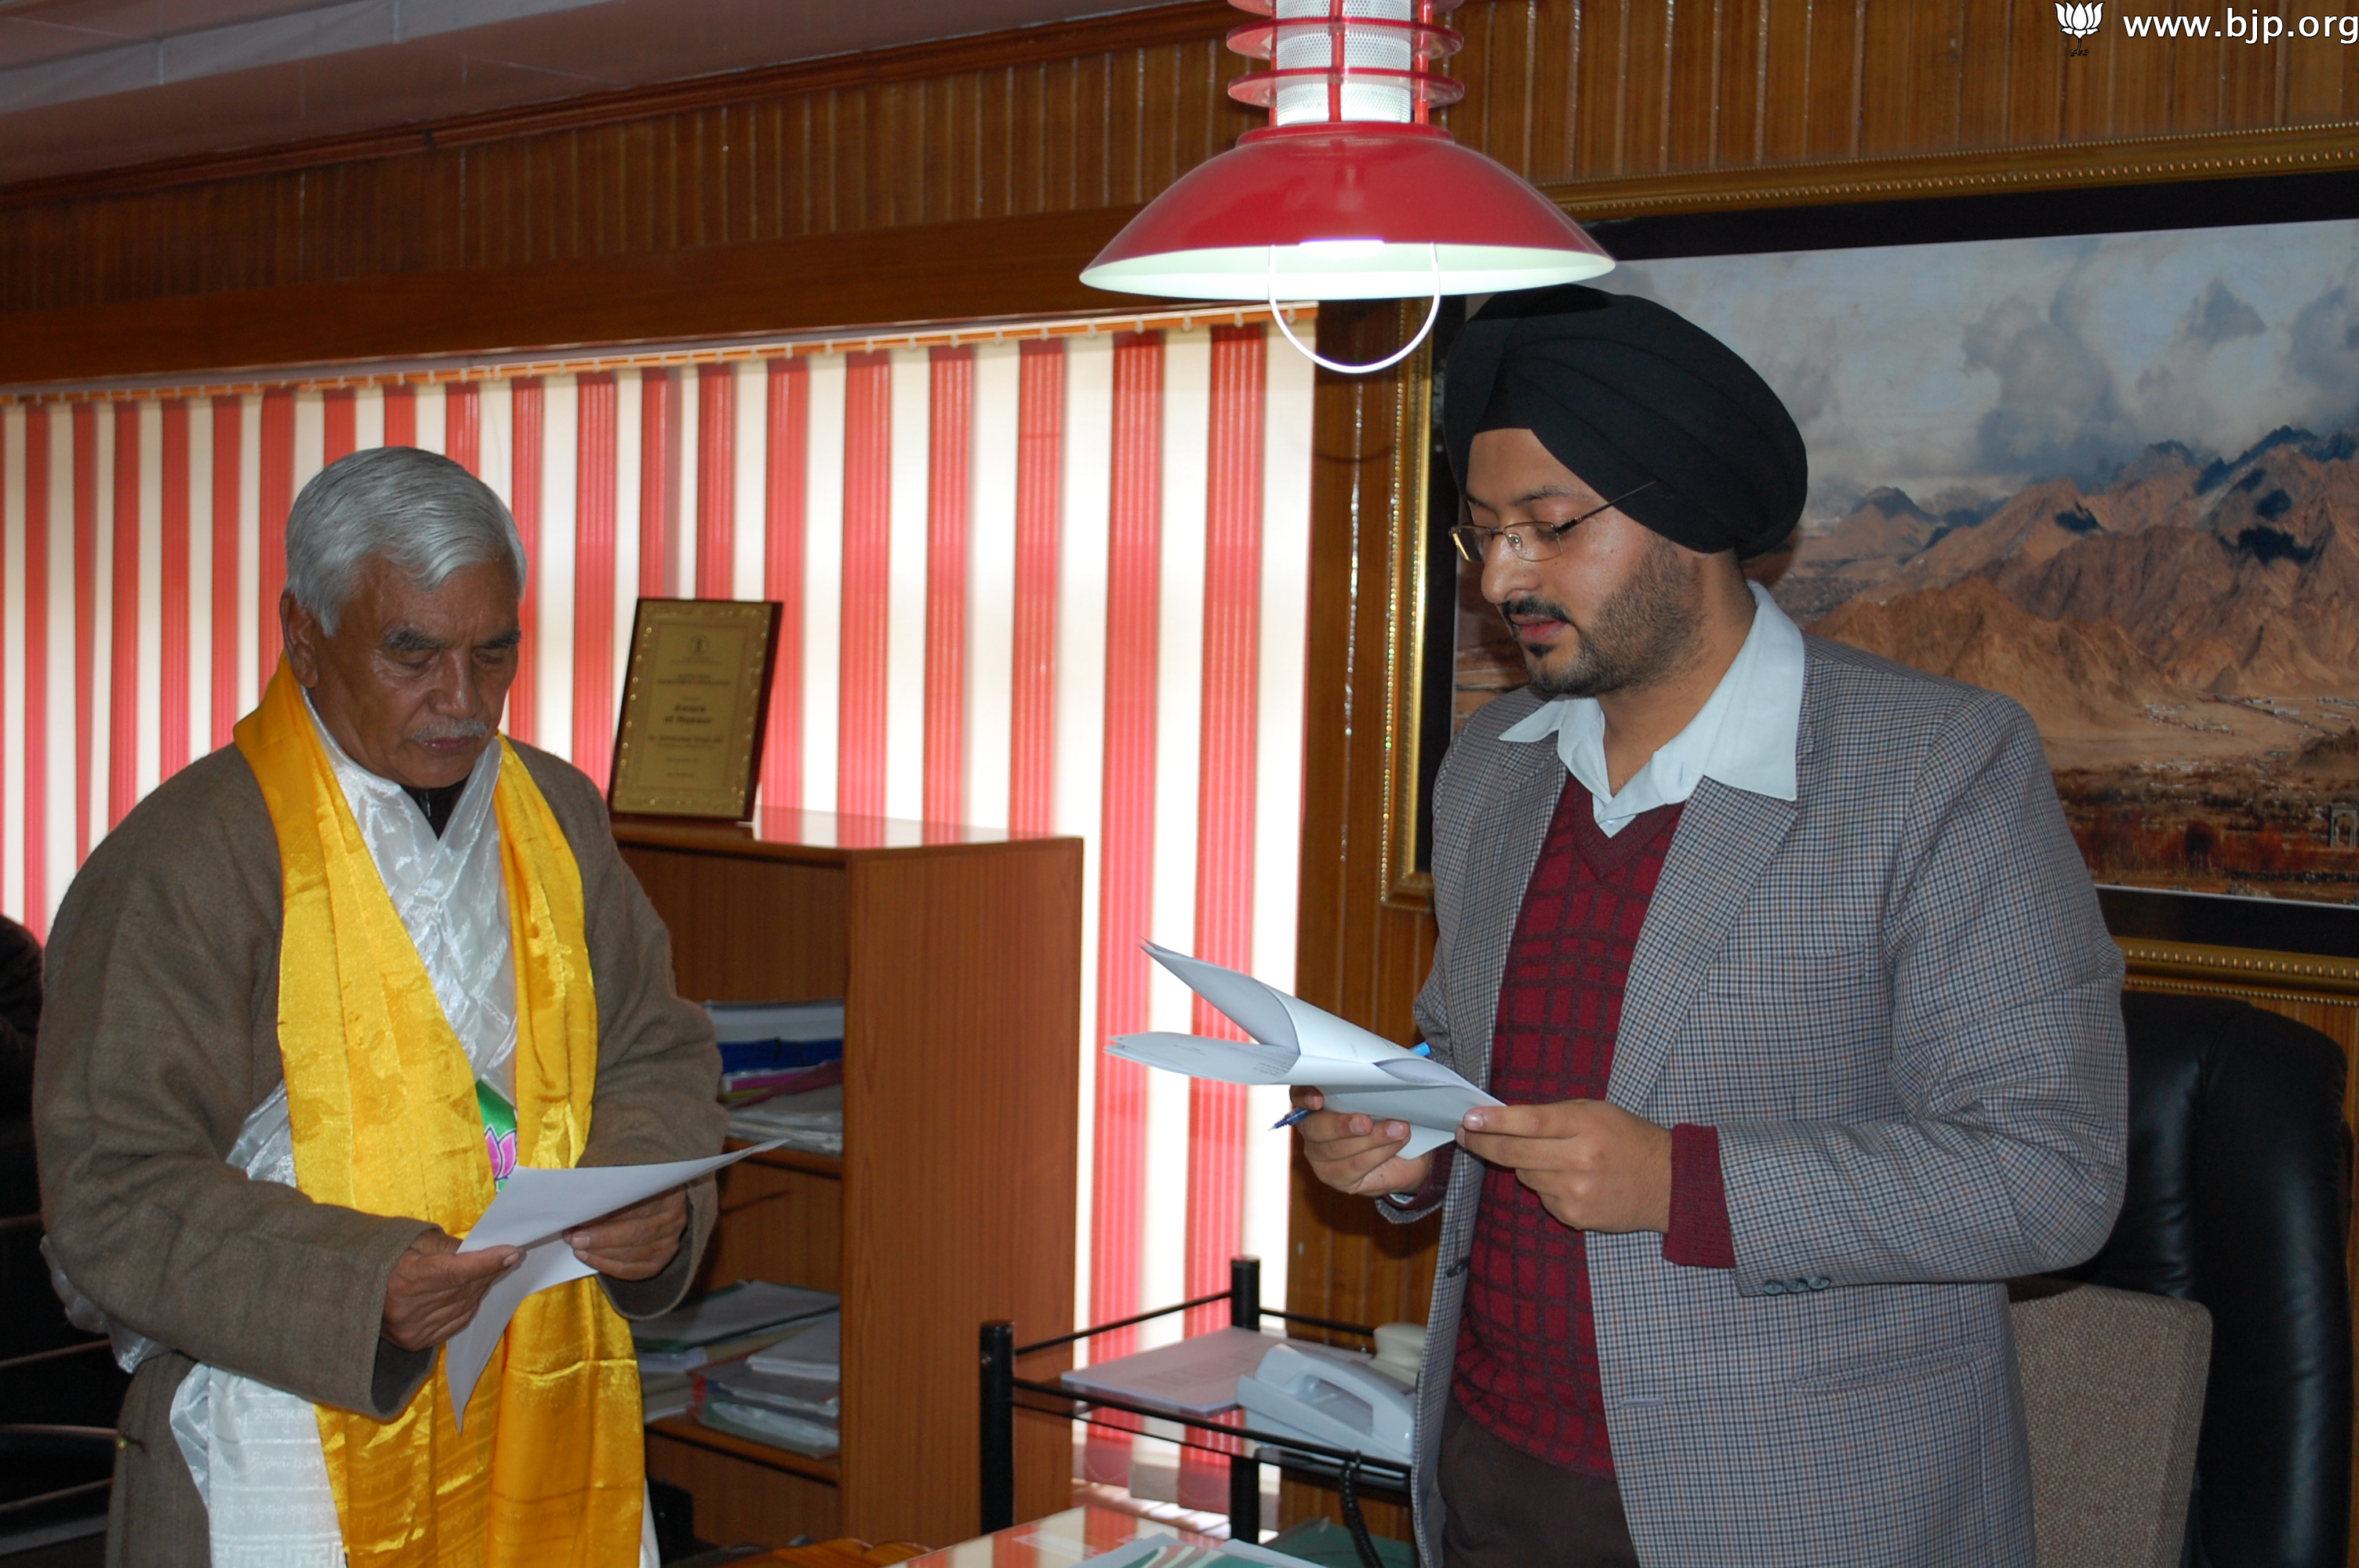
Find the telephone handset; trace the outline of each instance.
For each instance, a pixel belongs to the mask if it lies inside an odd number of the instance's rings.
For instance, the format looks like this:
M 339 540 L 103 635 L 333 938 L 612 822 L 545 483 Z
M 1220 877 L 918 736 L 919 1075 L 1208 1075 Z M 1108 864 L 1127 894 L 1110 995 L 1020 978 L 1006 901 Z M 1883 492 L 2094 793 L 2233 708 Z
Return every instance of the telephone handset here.
M 1250 1426 L 1407 1465 L 1414 1457 L 1414 1397 L 1360 1358 L 1313 1353 L 1281 1344 L 1266 1354 L 1255 1373 L 1238 1378 L 1237 1392 Z

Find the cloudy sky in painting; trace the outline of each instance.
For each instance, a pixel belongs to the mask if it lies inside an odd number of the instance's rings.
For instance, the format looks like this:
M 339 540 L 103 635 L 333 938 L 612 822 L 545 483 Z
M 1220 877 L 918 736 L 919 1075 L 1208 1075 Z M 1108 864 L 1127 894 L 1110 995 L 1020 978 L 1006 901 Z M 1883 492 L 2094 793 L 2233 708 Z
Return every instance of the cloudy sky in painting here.
M 2066 473 L 2096 484 L 2154 442 L 2180 440 L 2204 457 L 2237 451 L 2282 424 L 2325 433 L 2359 425 L 2359 222 L 2331 222 L 1628 263 L 1600 281 L 1607 288 L 1655 297 L 1713 331 L 1752 361 L 1788 403 L 1810 445 L 1813 478 L 1807 523 L 1830 523 L 1877 485 L 1896 485 L 1936 510 L 2008 493 L 2026 481 Z

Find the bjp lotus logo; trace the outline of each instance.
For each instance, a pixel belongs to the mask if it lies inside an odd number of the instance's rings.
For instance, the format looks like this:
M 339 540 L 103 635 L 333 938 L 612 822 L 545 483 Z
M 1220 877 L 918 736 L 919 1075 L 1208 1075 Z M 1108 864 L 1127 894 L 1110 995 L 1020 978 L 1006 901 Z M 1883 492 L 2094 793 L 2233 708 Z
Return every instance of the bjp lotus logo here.
M 496 1190 L 515 1173 L 517 1162 L 517 1132 L 512 1128 L 504 1131 L 485 1128 L 485 1141 Z
M 2060 29 L 2075 39 L 2086 38 L 2098 31 L 2102 24 L 2103 4 L 2070 4 L 2059 0 L 2055 7 Z M 2085 49 L 2076 48 L 2071 52 L 2077 54 L 2086 54 Z

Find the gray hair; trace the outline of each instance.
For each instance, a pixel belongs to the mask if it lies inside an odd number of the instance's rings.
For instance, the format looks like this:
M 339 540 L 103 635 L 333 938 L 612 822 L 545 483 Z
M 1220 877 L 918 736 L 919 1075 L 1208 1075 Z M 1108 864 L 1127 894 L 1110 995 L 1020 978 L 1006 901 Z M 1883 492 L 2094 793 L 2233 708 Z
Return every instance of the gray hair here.
M 364 561 L 381 556 L 405 572 L 416 589 L 431 593 L 455 572 L 481 562 L 504 559 L 511 568 L 520 596 L 527 579 L 526 550 L 511 513 L 493 491 L 459 463 L 437 454 L 405 446 L 359 450 L 330 465 L 306 484 L 288 513 L 285 536 L 287 589 L 332 636 L 342 611 L 353 597 Z

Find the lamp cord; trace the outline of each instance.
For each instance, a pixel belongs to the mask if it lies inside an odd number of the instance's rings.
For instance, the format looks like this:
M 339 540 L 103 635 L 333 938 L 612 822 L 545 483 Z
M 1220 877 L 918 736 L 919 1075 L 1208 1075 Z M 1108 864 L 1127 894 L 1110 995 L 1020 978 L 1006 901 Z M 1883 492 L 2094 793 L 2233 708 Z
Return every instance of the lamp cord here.
M 1268 246 L 1267 297 L 1272 315 L 1288 342 L 1320 367 L 1343 374 L 1363 374 L 1383 370 L 1407 358 L 1425 341 L 1438 320 L 1443 295 L 1437 243 L 1429 243 L 1430 258 L 1434 280 L 1434 289 L 1426 321 L 1408 343 L 1384 359 L 1363 364 L 1352 364 L 1327 359 L 1304 343 L 1292 330 L 1277 299 L 1276 245 Z

